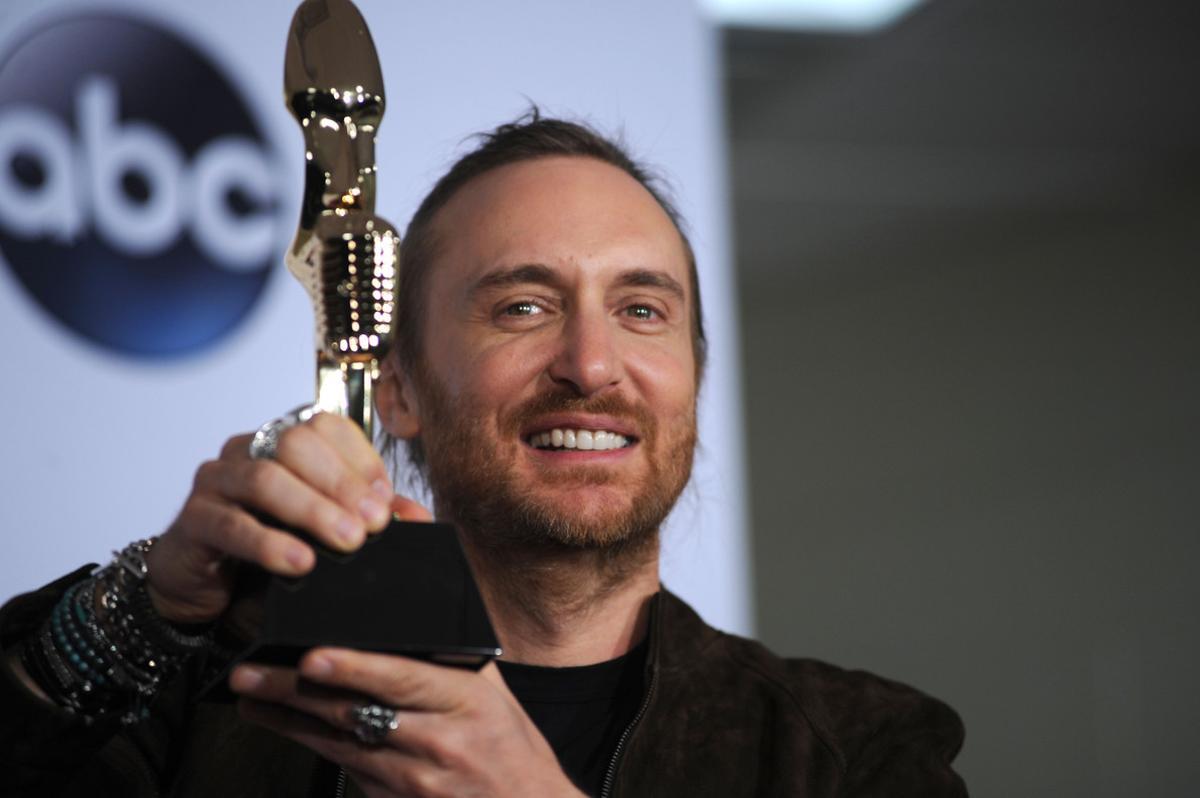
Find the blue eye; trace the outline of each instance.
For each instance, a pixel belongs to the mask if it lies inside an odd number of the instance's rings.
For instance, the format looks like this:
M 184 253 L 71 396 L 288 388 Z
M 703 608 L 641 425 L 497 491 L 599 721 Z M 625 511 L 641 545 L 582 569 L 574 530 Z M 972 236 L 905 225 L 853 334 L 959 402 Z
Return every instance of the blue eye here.
M 515 303 L 509 306 L 504 309 L 504 314 L 510 316 L 530 316 L 540 312 L 540 308 L 532 302 L 525 301 Z
M 646 305 L 639 304 L 630 306 L 625 309 L 626 315 L 641 320 L 651 320 L 659 315 L 656 310 Z

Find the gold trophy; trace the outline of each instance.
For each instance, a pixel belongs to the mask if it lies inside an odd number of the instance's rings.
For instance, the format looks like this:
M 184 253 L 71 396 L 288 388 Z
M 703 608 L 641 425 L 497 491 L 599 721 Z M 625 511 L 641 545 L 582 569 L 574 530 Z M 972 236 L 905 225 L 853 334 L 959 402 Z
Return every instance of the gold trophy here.
M 373 439 L 373 387 L 392 338 L 400 238 L 389 223 L 374 215 L 376 188 L 375 138 L 385 107 L 382 73 L 371 35 L 357 8 L 348 0 L 304 0 L 294 14 L 287 42 L 284 78 L 285 102 L 303 130 L 305 145 L 305 183 L 298 230 L 285 259 L 289 269 L 311 295 L 316 323 L 317 409 L 350 417 Z
M 292 19 L 285 59 L 285 97 L 304 134 L 306 173 L 299 228 L 285 260 L 312 298 L 316 322 L 317 410 L 351 417 L 373 438 L 373 387 L 392 338 L 397 281 L 399 237 L 389 223 L 375 216 L 375 135 L 384 110 L 383 82 L 376 51 L 363 18 L 350 0 L 303 0 Z M 474 578 L 452 525 L 393 521 L 382 533 L 371 535 L 353 555 L 330 551 L 297 529 L 291 532 L 310 541 L 318 557 L 313 571 L 297 579 L 269 577 L 256 639 L 236 658 L 293 665 L 306 650 L 323 644 L 404 655 L 457 666 L 478 668 L 501 651 Z M 223 676 L 216 678 L 209 689 L 224 692 Z M 253 575 L 243 585 L 248 591 L 256 589 Z

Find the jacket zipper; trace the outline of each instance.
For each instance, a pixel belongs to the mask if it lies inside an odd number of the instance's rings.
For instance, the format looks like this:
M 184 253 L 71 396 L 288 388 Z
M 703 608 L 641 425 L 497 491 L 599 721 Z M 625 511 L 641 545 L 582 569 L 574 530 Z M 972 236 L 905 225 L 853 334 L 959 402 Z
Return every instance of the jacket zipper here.
M 335 798 L 344 798 L 346 790 L 346 783 L 347 779 L 345 770 L 339 766 L 338 771 L 335 789 Z
M 656 667 L 651 674 L 651 680 L 642 703 L 634 718 L 621 734 L 606 771 L 600 798 L 611 798 L 617 767 L 627 741 L 636 727 L 640 722 L 650 702 L 657 682 L 658 672 Z

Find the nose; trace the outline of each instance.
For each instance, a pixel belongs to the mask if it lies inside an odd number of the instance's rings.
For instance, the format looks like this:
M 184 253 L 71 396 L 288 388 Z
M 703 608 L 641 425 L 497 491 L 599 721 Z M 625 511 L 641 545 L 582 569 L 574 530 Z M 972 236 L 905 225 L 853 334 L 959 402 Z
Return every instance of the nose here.
M 591 396 L 620 381 L 623 373 L 613 329 L 609 325 L 605 312 L 598 311 L 593 313 L 577 313 L 569 315 L 563 324 L 558 350 L 548 370 L 550 377 L 558 384 L 568 386 L 580 396 Z

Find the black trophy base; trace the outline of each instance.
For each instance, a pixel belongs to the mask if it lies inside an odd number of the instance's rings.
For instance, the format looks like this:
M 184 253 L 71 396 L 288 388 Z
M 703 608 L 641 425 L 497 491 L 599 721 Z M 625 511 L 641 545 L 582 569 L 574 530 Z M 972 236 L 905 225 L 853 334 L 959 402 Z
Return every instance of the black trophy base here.
M 448 665 L 478 669 L 500 653 L 498 641 L 454 528 L 448 524 L 393 521 L 383 532 L 369 536 L 359 551 L 345 555 L 315 544 L 316 564 L 311 573 L 299 578 L 269 577 L 258 638 L 205 689 L 206 697 L 228 694 L 225 682 L 231 666 L 243 661 L 294 667 L 306 652 L 318 646 L 339 647 L 393 654 Z

